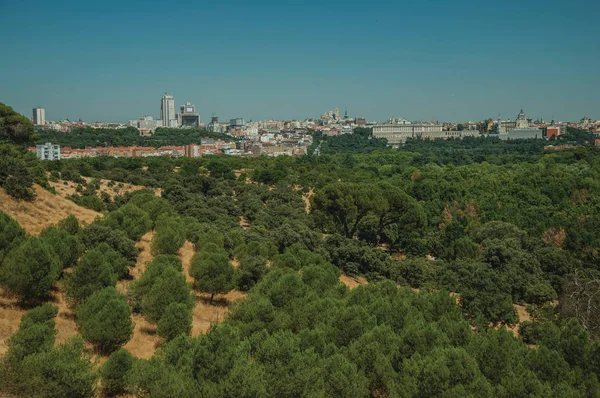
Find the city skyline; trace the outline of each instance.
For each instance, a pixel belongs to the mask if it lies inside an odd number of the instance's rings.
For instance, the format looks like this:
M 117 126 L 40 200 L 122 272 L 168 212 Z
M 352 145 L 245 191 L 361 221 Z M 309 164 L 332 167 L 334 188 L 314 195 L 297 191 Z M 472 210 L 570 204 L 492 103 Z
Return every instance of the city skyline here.
M 577 120 L 585 116 L 600 118 L 600 100 L 595 94 L 600 86 L 600 76 L 596 71 L 600 61 L 600 28 L 593 18 L 600 12 L 600 4 L 590 1 L 565 2 L 533 0 L 526 3 L 513 1 L 490 5 L 467 1 L 400 4 L 381 1 L 355 4 L 351 2 L 304 2 L 300 5 L 261 1 L 250 4 L 236 1 L 217 4 L 175 4 L 165 8 L 157 3 L 119 3 L 108 1 L 98 5 L 66 1 L 58 5 L 33 0 L 26 7 L 16 3 L 5 4 L 0 19 L 0 34 L 11 38 L 6 49 L 13 55 L 0 65 L 0 101 L 10 103 L 17 111 L 28 115 L 35 106 L 45 107 L 47 119 L 123 122 L 146 115 L 160 118 L 157 100 L 166 91 L 174 96 L 176 108 L 190 100 L 205 121 L 215 112 L 223 121 L 239 116 L 249 120 L 317 118 L 325 109 L 348 106 L 349 114 L 377 121 L 400 116 L 415 120 L 475 121 L 498 116 L 514 118 L 521 105 L 532 118 Z

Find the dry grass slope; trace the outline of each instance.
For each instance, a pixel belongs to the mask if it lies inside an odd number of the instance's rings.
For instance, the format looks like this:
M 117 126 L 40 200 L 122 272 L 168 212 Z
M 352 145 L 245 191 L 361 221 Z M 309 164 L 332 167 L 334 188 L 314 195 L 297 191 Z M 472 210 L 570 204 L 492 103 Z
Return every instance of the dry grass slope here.
M 88 224 L 101 214 L 92 210 L 84 208 L 58 195 L 54 195 L 38 185 L 33 185 L 37 196 L 34 202 L 18 201 L 8 195 L 4 189 L 0 189 L 0 209 L 16 220 L 30 235 L 37 235 L 45 229 L 57 223 L 71 214 L 75 215 L 81 224 Z

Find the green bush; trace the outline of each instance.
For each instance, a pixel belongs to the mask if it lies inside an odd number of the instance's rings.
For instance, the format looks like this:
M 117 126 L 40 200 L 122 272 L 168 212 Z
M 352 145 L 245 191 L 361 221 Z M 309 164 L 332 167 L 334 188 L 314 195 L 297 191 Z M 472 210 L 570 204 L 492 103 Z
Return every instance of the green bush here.
M 120 229 L 124 231 L 131 240 L 138 241 L 152 226 L 152 221 L 147 213 L 132 203 L 128 203 L 117 210 L 109 213 L 103 222 L 107 225 L 114 229 Z

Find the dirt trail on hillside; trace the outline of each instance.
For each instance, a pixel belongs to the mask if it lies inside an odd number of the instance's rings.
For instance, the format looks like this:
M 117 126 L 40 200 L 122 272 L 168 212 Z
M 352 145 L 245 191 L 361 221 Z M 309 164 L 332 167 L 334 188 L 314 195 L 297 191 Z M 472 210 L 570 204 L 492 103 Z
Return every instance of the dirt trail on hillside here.
M 0 189 L 0 209 L 16 220 L 30 235 L 37 235 L 45 229 L 57 223 L 71 214 L 75 215 L 81 224 L 89 224 L 97 217 L 102 214 L 79 206 L 73 202 L 58 195 L 52 194 L 37 184 L 33 186 L 37 196 L 35 200 L 31 202 L 23 201 L 18 201 L 8 195 L 4 189 Z
M 151 324 L 146 321 L 141 314 L 133 314 L 132 319 L 135 324 L 132 338 L 124 347 L 135 357 L 147 359 L 151 358 L 160 342 L 160 338 L 156 334 L 156 325 Z M 137 258 L 135 267 L 130 270 L 131 280 L 125 280 L 119 281 L 117 288 L 122 294 L 126 294 L 128 288 L 131 282 L 140 278 L 147 268 L 147 263 L 153 259 L 151 252 L 151 243 L 155 233 L 154 231 L 149 231 L 136 243 L 139 253 Z
M 195 292 L 195 298 L 196 304 L 193 310 L 192 335 L 196 336 L 207 331 L 212 323 L 217 323 L 223 320 L 228 312 L 228 305 L 238 299 L 246 297 L 246 294 L 235 290 L 233 290 L 224 295 L 216 295 L 212 303 L 210 303 L 210 295 L 202 293 Z M 196 251 L 192 242 L 186 241 L 178 253 L 183 265 L 183 271 L 189 284 L 194 282 L 189 272 L 191 259 Z
M 310 213 L 310 208 L 311 210 L 310 203 L 310 199 L 314 194 L 314 192 L 312 188 L 311 188 L 308 193 L 301 195 L 305 205 L 305 211 L 307 214 Z
M 59 310 L 55 320 L 57 333 L 56 338 L 56 344 L 62 343 L 72 337 L 79 335 L 79 334 L 75 320 L 75 313 L 69 305 L 67 301 L 64 286 L 64 282 L 58 282 L 58 290 L 51 303 L 57 306 Z

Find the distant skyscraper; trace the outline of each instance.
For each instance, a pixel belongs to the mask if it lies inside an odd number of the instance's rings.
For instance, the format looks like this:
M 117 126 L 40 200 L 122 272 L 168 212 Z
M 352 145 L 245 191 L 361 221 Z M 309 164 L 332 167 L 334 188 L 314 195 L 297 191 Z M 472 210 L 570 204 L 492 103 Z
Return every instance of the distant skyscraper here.
M 169 94 L 165 93 L 162 98 L 161 103 L 161 118 L 163 122 L 163 127 L 177 127 L 177 120 L 175 112 L 175 102 L 173 96 Z
M 33 109 L 33 121 L 34 125 L 45 125 L 45 109 L 43 108 L 39 108 L 39 107 Z
M 195 112 L 195 106 L 190 103 L 191 102 L 186 102 L 186 104 L 180 107 L 180 113 L 178 118 L 178 122 L 180 127 L 198 127 L 200 122 L 200 115 Z

